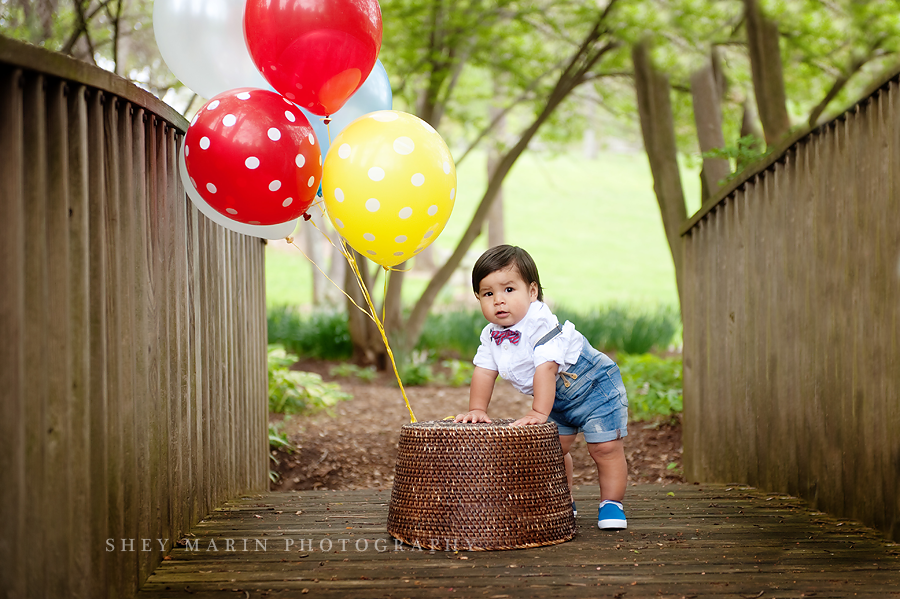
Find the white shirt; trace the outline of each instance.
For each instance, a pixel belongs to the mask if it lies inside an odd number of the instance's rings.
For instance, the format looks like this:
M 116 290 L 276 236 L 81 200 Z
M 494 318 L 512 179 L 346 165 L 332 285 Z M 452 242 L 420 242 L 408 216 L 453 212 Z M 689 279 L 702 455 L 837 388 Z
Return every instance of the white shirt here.
M 500 376 L 511 383 L 516 389 L 525 394 L 533 395 L 533 383 L 536 367 L 547 362 L 555 362 L 559 365 L 558 371 L 563 371 L 577 361 L 582 349 L 584 338 L 568 320 L 564 323 L 561 333 L 539 347 L 533 347 L 540 339 L 558 325 L 558 319 L 543 302 L 535 301 L 530 304 L 526 317 L 511 327 L 503 327 L 490 323 L 483 330 L 480 336 L 481 344 L 473 360 L 475 366 L 499 372 Z M 497 330 L 515 330 L 521 333 L 519 344 L 513 344 L 506 338 L 499 346 L 491 337 L 491 332 Z

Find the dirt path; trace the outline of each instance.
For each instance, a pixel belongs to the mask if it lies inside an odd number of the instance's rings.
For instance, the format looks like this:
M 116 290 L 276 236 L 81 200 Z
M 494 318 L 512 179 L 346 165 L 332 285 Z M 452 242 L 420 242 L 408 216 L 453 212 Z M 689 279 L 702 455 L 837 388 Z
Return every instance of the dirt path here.
M 393 478 L 400 428 L 410 420 L 396 381 L 384 375 L 371 384 L 328 375 L 331 363 L 308 360 L 297 365 L 297 369 L 320 373 L 324 379 L 339 382 L 344 390 L 352 394 L 353 399 L 338 404 L 331 412 L 290 418 L 283 423 L 290 440 L 299 449 L 293 453 L 273 452 L 280 465 L 269 465 L 279 473 L 279 481 L 271 485 L 271 490 L 294 490 L 325 489 L 342 490 L 390 488 Z M 630 482 L 683 482 L 681 429 L 679 424 L 630 423 L 625 443 Z M 468 387 L 427 386 L 405 388 L 418 421 L 441 419 L 465 411 L 468 405 Z M 527 413 L 532 398 L 522 395 L 501 379 L 497 385 L 489 412 L 493 418 L 516 418 Z M 579 436 L 571 451 L 574 462 L 574 485 L 597 485 L 596 467 L 589 456 L 583 439 Z

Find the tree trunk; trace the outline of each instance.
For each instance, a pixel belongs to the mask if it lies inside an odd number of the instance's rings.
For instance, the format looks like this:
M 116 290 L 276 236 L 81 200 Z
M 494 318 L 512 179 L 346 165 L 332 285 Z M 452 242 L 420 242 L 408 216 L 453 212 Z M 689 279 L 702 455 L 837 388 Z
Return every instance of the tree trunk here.
M 642 134 L 654 182 L 654 187 L 675 269 L 676 281 L 680 299 L 682 280 L 682 257 L 683 253 L 680 227 L 687 218 L 683 191 L 677 159 L 677 151 L 670 95 L 670 86 L 668 78 L 654 67 L 651 61 L 646 42 L 635 44 L 632 50 L 635 84 Z
M 767 145 L 770 147 L 779 143 L 788 135 L 790 128 L 790 121 L 786 106 L 786 98 L 779 41 L 779 31 L 776 23 L 763 15 L 758 0 L 744 0 L 747 37 L 753 84 L 758 109 Z
M 353 347 L 353 362 L 362 366 L 374 365 L 381 370 L 386 368 L 387 356 L 383 341 L 374 322 L 348 299 L 346 303 L 348 315 L 348 323 L 351 340 Z M 348 295 L 362 308 L 367 309 L 366 303 L 354 273 L 348 265 L 345 271 L 344 288 Z M 359 266 L 366 287 L 371 293 L 373 278 L 369 272 L 369 262 L 354 250 L 350 250 L 353 254 Z
M 763 150 L 762 144 L 764 139 L 764 135 L 760 126 L 758 115 L 753 102 L 749 96 L 743 100 L 743 113 L 740 134 L 741 138 L 753 135 L 758 141 L 754 146 L 759 152 Z M 738 157 L 736 165 L 736 171 L 739 172 L 748 166 L 751 161 Z
M 722 118 L 719 91 L 719 86 L 716 82 L 712 60 L 691 75 L 691 88 L 694 117 L 701 154 L 724 148 L 725 144 L 722 128 Z M 705 201 L 710 196 L 714 194 L 721 182 L 729 176 L 731 172 L 729 161 L 724 158 L 703 158 L 702 174 L 705 192 L 701 199 Z
M 494 83 L 495 95 L 495 101 L 489 108 L 489 117 L 492 121 L 497 118 L 492 139 L 488 145 L 487 162 L 487 178 L 489 179 L 499 163 L 502 156 L 503 140 L 506 132 L 505 125 L 506 121 L 498 104 L 500 96 L 499 83 L 495 79 Z M 505 239 L 504 232 L 503 190 L 502 186 L 498 191 L 488 215 L 488 248 L 503 244 Z
M 398 348 L 407 349 L 404 331 L 402 325 L 402 291 L 403 283 L 409 262 L 403 262 L 393 268 L 398 269 L 383 274 L 389 278 L 384 301 L 384 320 L 383 324 L 390 337 L 391 342 Z

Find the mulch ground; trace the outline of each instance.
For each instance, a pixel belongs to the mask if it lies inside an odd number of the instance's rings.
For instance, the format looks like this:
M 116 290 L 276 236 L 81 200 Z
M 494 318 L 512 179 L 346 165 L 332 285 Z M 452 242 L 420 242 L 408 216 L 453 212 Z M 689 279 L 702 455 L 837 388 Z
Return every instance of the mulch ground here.
M 387 489 L 392 486 L 400 428 L 411 420 L 393 374 L 384 373 L 371 383 L 331 376 L 329 372 L 334 363 L 315 360 L 305 360 L 295 365 L 294 369 L 320 373 L 325 380 L 338 382 L 354 398 L 340 403 L 327 412 L 283 418 L 278 415 L 269 416 L 273 420 L 283 420 L 282 429 L 296 448 L 294 452 L 272 451 L 276 461 L 269 464 L 279 477 L 269 487 L 274 491 L 322 489 L 329 490 Z M 663 422 L 630 422 L 625 447 L 629 468 L 629 480 L 633 483 L 654 483 L 683 482 L 681 426 L 679 420 Z M 421 387 L 404 387 L 418 421 L 437 420 L 466 411 L 468 404 L 468 387 L 425 386 Z M 531 397 L 520 394 L 503 380 L 497 382 L 489 411 L 492 418 L 518 418 L 530 409 Z M 597 472 L 581 436 L 572 447 L 575 485 L 597 485 Z

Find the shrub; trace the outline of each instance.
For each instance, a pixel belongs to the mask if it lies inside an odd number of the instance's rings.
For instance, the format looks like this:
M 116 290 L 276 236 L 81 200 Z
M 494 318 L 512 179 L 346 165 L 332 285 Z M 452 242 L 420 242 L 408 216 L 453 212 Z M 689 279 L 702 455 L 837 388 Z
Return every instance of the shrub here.
M 464 357 L 471 358 L 475 353 L 478 347 L 480 334 L 487 322 L 481 312 L 477 310 L 455 310 L 444 312 L 438 312 L 429 314 L 422 334 L 415 349 L 430 351 L 446 356 L 451 353 L 455 357 Z
M 304 317 L 297 308 L 289 306 L 276 306 L 268 309 L 267 318 L 268 342 L 282 345 L 291 352 L 307 357 L 326 359 L 349 359 L 352 355 L 352 347 L 346 313 L 342 311 L 317 310 Z
M 409 356 L 397 356 L 397 367 L 399 375 L 404 386 L 419 386 L 426 385 L 435 381 L 435 376 L 432 365 L 434 361 L 434 356 L 430 352 L 424 351 L 413 351 Z
M 296 449 L 293 444 L 291 444 L 287 436 L 287 433 L 282 430 L 282 422 L 270 422 L 268 425 L 268 432 L 269 446 L 271 450 L 282 449 L 288 453 L 292 453 Z
M 289 370 L 289 367 L 297 361 L 297 356 L 287 353 L 281 345 L 270 345 L 268 352 L 269 411 L 273 413 L 292 414 L 309 412 L 329 407 L 341 400 L 350 399 L 350 395 L 342 391 L 337 383 L 325 383 L 319 374 Z
M 648 352 L 653 348 L 666 349 L 680 327 L 680 315 L 677 308 L 670 306 L 662 306 L 647 308 L 618 304 L 584 314 L 580 314 L 562 307 L 554 311 L 561 322 L 567 320 L 571 321 L 593 346 L 604 351 L 620 351 L 632 354 L 640 354 Z
M 440 382 L 449 386 L 454 387 L 468 386 L 471 382 L 472 377 L 474 370 L 474 365 L 471 361 L 455 360 L 445 360 L 440 363 L 449 373 L 445 376 L 439 377 Z
M 649 354 L 632 355 L 620 354 L 617 359 L 629 399 L 629 416 L 632 421 L 648 420 L 660 417 L 670 418 L 683 411 L 682 359 L 678 357 L 664 358 Z

